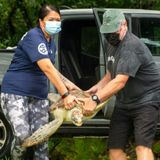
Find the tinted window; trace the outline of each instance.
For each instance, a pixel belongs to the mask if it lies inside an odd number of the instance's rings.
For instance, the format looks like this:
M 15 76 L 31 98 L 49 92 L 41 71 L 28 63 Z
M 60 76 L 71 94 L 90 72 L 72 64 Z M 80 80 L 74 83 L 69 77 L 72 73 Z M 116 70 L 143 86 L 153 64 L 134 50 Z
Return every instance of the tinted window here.
M 133 18 L 132 23 L 132 32 L 138 36 L 149 48 L 153 55 L 156 56 L 160 55 L 160 18 Z
M 63 74 L 69 79 L 83 89 L 87 89 L 93 85 L 97 82 L 99 77 L 98 74 L 97 69 L 99 65 L 100 43 L 98 32 L 94 19 L 69 19 L 71 20 L 67 20 L 63 21 L 62 26 L 62 30 L 60 34 L 60 48 L 59 46 L 60 52 L 60 69 L 62 73 Z
M 86 27 L 82 27 L 81 30 L 81 47 L 82 55 L 84 50 L 85 50 L 86 54 L 89 56 L 97 58 L 99 57 L 98 51 L 99 53 L 99 38 L 97 32 L 97 28 L 94 26 L 84 26 Z
M 99 61 L 99 46 L 100 46 L 99 42 L 99 38 L 96 26 L 83 26 L 81 29 L 81 37 L 80 41 L 81 45 L 80 50 L 81 50 L 80 55 L 80 60 L 81 58 L 80 64 L 83 69 L 84 64 L 86 66 L 88 66 L 88 68 L 84 69 L 85 76 L 93 74 L 91 75 L 93 75 L 95 71 L 93 69 L 94 65 Z

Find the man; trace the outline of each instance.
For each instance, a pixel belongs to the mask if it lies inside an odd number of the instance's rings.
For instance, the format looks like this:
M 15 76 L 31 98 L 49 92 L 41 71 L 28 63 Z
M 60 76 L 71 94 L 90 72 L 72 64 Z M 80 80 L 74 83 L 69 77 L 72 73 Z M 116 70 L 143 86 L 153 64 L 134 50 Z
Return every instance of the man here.
M 115 94 L 116 96 L 116 103 L 113 115 L 112 116 L 108 143 L 110 160 L 127 160 L 125 152 L 125 147 L 127 143 L 130 133 L 134 134 L 136 149 L 137 160 L 154 160 L 153 154 L 151 148 L 156 130 L 156 127 L 158 119 L 158 112 L 160 104 L 160 75 L 157 67 L 148 48 L 146 46 L 141 40 L 134 35 L 128 31 L 127 24 L 126 20 L 123 13 L 119 10 L 110 9 L 105 12 L 103 16 L 103 23 L 100 28 L 100 32 L 104 34 L 108 43 L 106 43 L 107 54 L 108 70 L 104 78 L 91 88 L 87 91 L 93 95 L 83 101 L 85 102 L 84 109 L 84 114 L 89 114 L 95 109 L 96 105 Z

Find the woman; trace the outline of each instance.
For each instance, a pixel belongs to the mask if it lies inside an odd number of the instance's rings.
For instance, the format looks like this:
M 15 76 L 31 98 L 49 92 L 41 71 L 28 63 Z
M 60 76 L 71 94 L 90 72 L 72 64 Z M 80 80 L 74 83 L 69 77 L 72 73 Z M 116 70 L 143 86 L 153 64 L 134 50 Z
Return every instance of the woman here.
M 2 83 L 1 94 L 2 109 L 6 117 L 12 126 L 15 139 L 12 149 L 12 159 L 14 160 L 23 159 L 25 149 L 20 146 L 23 140 L 36 130 L 42 125 L 48 122 L 48 101 L 46 100 L 48 92 L 48 87 L 47 83 L 49 79 L 56 88 L 64 100 L 64 102 L 66 109 L 71 109 L 77 101 L 75 97 L 69 94 L 68 89 L 77 88 L 74 84 L 61 75 L 54 67 L 55 55 L 56 50 L 54 40 L 54 34 L 58 33 L 61 29 L 61 20 L 60 13 L 58 9 L 51 5 L 45 5 L 40 9 L 39 16 L 39 25 L 28 32 L 24 35 L 18 44 L 15 54 L 11 63 L 8 70 L 5 75 Z M 48 160 L 47 144 L 45 143 L 35 147 L 34 152 L 34 160 Z

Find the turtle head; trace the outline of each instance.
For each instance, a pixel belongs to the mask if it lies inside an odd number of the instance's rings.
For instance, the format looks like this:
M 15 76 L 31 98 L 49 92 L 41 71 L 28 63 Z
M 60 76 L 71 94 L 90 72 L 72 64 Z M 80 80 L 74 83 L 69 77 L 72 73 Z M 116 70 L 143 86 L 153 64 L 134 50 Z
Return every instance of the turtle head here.
M 83 123 L 83 117 L 82 110 L 78 109 L 74 109 L 76 110 L 73 110 L 71 115 L 71 119 L 74 125 L 75 124 L 77 126 L 81 126 Z

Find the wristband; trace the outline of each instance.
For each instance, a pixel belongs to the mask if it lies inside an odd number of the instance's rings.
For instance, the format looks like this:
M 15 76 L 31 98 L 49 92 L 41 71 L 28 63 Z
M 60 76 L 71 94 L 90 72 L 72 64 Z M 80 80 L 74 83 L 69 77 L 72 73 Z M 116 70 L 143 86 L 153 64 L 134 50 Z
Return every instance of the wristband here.
M 61 97 L 62 99 L 66 98 L 69 94 L 69 92 L 68 91 L 64 93 Z

